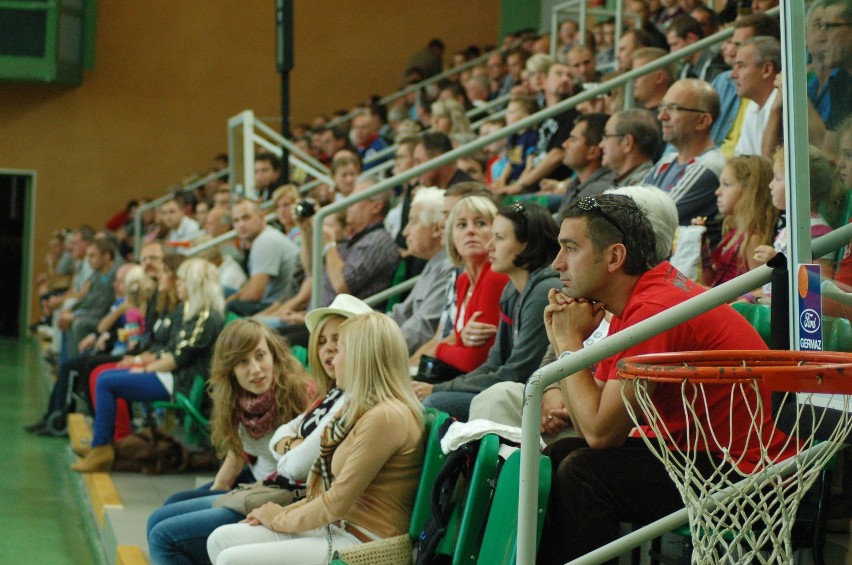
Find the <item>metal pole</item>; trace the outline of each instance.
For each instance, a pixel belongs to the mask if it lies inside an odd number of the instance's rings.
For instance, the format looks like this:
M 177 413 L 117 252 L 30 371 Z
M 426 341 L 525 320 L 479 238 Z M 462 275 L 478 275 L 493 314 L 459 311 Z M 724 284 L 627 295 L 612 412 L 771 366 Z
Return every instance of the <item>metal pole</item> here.
M 790 320 L 799 320 L 799 305 L 798 296 L 794 289 L 798 288 L 798 265 L 811 262 L 810 203 L 807 113 L 804 104 L 795 105 L 796 101 L 807 101 L 807 75 L 805 53 L 805 18 L 804 3 L 799 0 L 784 0 L 781 4 L 783 90 L 783 119 L 786 142 L 784 146 L 787 217 L 789 244 L 787 256 L 789 289 L 788 300 Z M 792 350 L 800 350 L 799 323 L 792 323 Z
M 249 198 L 256 199 L 256 195 L 254 179 L 254 159 L 255 153 L 253 139 L 253 132 L 255 123 L 253 111 L 244 111 L 241 125 L 242 145 L 243 174 L 241 187 L 232 187 L 232 193 L 235 192 Z

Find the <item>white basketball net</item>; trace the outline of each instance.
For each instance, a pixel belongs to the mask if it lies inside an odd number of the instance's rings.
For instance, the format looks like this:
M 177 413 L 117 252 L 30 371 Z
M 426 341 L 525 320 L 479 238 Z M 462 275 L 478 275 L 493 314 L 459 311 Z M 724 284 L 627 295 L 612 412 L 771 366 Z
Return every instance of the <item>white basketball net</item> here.
M 741 457 L 730 453 L 731 437 L 721 437 L 697 415 L 696 406 L 709 413 L 703 385 L 684 380 L 681 385 L 683 413 L 689 424 L 686 435 L 690 449 L 684 452 L 675 445 L 648 393 L 646 380 L 638 378 L 633 380 L 622 379 L 622 398 L 626 387 L 633 385 L 645 421 L 635 413 L 629 402 L 625 402 L 631 418 L 640 430 L 642 424 L 652 428 L 656 439 L 641 433 L 646 445 L 664 464 L 680 492 L 688 513 L 693 545 L 692 563 L 709 564 L 730 563 L 792 563 L 791 531 L 799 504 L 825 464 L 843 446 L 840 442 L 852 427 L 849 396 L 836 395 L 832 400 L 835 406 L 841 406 L 840 417 L 826 442 L 817 449 L 810 450 L 814 443 L 813 435 L 806 430 L 820 428 L 822 435 L 827 432 L 826 413 L 810 404 L 810 394 L 799 394 L 794 428 L 785 446 L 800 443 L 799 455 L 784 464 L 773 459 L 766 448 L 778 431 L 763 430 L 764 415 L 755 378 L 744 384 L 706 386 L 731 386 L 731 406 L 739 394 L 746 402 L 751 415 L 747 447 L 760 446 L 761 460 L 753 473 L 742 473 L 738 467 Z M 702 476 L 695 464 L 699 457 L 711 461 L 715 472 L 710 476 Z M 709 456 L 705 445 L 726 454 L 724 462 Z M 814 426 L 804 426 L 800 434 L 799 423 L 810 419 Z M 797 403 L 793 394 L 790 402 Z M 729 430 L 735 430 L 732 421 Z

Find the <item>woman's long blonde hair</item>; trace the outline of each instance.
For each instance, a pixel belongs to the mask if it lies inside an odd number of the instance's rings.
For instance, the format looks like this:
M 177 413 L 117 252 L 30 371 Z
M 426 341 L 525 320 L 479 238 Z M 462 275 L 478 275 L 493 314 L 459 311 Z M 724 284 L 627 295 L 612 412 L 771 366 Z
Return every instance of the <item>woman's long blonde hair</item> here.
M 177 276 L 185 282 L 187 289 L 187 298 L 184 304 L 184 320 L 190 320 L 204 310 L 213 310 L 221 314 L 224 309 L 224 300 L 223 291 L 220 283 L 218 268 L 207 260 L 199 258 L 192 258 L 183 262 L 177 270 Z
M 345 352 L 345 373 L 342 381 L 348 398 L 343 416 L 343 422 L 350 426 L 369 409 L 386 400 L 396 399 L 404 403 L 413 413 L 422 427 L 422 407 L 414 394 L 409 375 L 408 356 L 406 342 L 398 325 L 385 314 L 375 312 L 356 316 L 340 325 L 340 341 Z
M 749 237 L 753 234 L 759 235 L 761 244 L 771 244 L 780 212 L 773 206 L 769 185 L 773 178 L 772 162 L 767 157 L 755 155 L 733 157 L 727 164 L 736 180 L 741 185 L 741 194 L 732 214 L 725 217 L 723 221 L 723 233 L 735 228 L 738 234 L 744 234 Z M 738 254 L 741 260 L 745 261 L 746 245 L 741 245 Z
M 237 394 L 240 388 L 233 371 L 234 367 L 254 351 L 261 339 L 265 339 L 273 358 L 273 375 L 276 388 L 277 426 L 290 421 L 306 409 L 314 398 L 310 393 L 310 382 L 303 367 L 293 355 L 286 341 L 261 323 L 251 319 L 240 319 L 229 323 L 220 334 L 214 348 L 210 377 L 208 385 L 213 403 L 211 420 L 212 442 L 221 457 L 229 450 L 240 456 L 244 448 L 238 434 L 238 421 L 236 417 Z

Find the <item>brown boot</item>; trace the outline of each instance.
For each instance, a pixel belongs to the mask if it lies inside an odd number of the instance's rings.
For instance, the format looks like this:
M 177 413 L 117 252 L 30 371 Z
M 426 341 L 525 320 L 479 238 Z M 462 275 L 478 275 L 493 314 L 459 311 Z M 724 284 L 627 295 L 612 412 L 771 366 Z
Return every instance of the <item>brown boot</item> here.
M 72 450 L 78 457 L 84 458 L 92 451 L 92 447 L 87 444 L 81 444 L 80 446 L 76 446 L 72 444 Z
M 114 447 L 110 444 L 94 447 L 83 459 L 70 466 L 72 470 L 83 473 L 88 472 L 103 472 L 110 471 L 115 457 L 115 452 Z

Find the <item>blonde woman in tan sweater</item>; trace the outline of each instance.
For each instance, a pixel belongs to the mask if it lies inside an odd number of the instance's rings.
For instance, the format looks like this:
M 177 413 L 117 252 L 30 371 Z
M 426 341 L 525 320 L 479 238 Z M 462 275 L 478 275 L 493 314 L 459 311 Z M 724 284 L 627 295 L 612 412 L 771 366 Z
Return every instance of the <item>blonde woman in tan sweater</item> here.
M 424 443 L 423 436 L 422 409 L 412 391 L 408 374 L 407 348 L 399 327 L 384 314 L 370 313 L 352 318 L 341 325 L 339 350 L 334 359 L 334 371 L 338 386 L 346 391 L 348 400 L 341 412 L 325 429 L 321 442 L 321 452 L 308 477 L 308 498 L 285 507 L 269 503 L 251 512 L 243 523 L 219 527 L 208 539 L 208 554 L 214 564 L 251 563 L 318 565 L 329 563 L 333 550 L 404 533 L 407 529 L 422 463 Z

